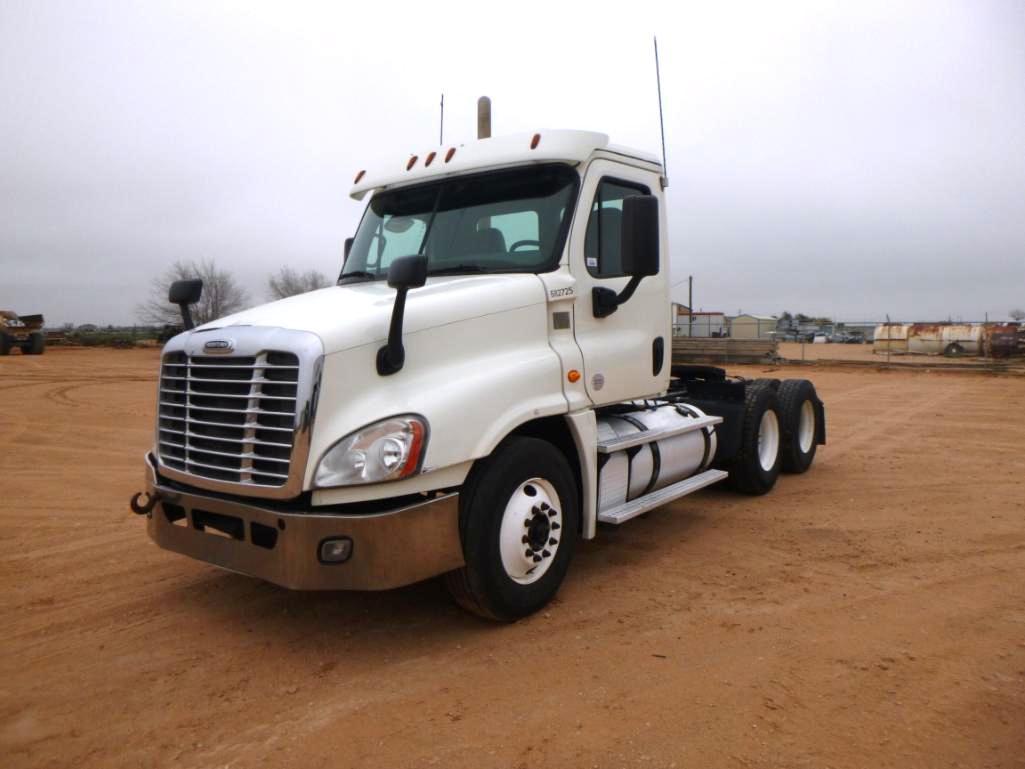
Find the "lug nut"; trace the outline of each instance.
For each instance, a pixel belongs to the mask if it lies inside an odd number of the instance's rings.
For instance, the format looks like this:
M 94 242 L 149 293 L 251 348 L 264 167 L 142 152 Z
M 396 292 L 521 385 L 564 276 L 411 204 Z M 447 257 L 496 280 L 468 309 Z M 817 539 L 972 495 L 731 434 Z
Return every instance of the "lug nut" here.
M 551 527 L 552 530 L 557 530 L 561 528 L 560 524 L 552 522 Z
M 524 544 L 527 544 L 529 541 L 528 537 L 525 534 L 520 541 Z
M 538 506 L 534 506 L 531 508 L 531 512 L 536 515 L 540 513 L 541 511 L 539 507 Z
M 554 538 L 550 538 L 548 544 L 553 546 L 557 544 L 558 544 L 558 540 Z
M 525 519 L 524 522 L 524 526 L 529 528 L 530 524 L 530 519 Z
M 547 549 L 542 551 L 542 553 L 543 557 L 547 558 L 551 556 L 551 553 Z
M 533 561 L 536 563 L 540 562 L 542 560 L 541 556 L 535 554 L 533 557 Z
M 549 517 L 554 517 L 558 514 L 556 510 L 552 509 L 550 509 L 548 513 Z
M 533 551 L 529 549 L 527 549 L 524 554 L 526 558 L 527 557 L 529 558 L 534 555 Z
M 546 503 L 542 502 L 540 506 L 541 511 L 546 511 L 550 509 L 550 506 Z

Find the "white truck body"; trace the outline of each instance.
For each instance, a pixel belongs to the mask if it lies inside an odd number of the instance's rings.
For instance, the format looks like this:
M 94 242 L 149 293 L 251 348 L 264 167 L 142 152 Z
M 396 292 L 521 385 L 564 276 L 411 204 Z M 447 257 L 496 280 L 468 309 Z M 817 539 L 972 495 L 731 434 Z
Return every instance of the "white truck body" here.
M 543 131 L 442 148 L 359 174 L 350 195 L 386 201 L 394 191 L 432 189 L 439 184 L 487 184 L 491 173 L 555 174 L 567 195 L 559 237 L 537 225 L 537 239 L 511 244 L 500 239 L 502 216 L 535 219 L 501 201 L 472 227 L 471 239 L 491 236 L 506 261 L 556 243 L 555 258 L 542 269 L 465 272 L 438 252 L 419 257 L 429 266 L 425 284 L 409 289 L 400 326 L 404 357 L 397 372 L 382 374 L 381 359 L 398 296 L 380 271 L 386 241 L 423 226 L 426 245 L 445 191 L 438 192 L 430 217 L 390 217 L 391 230 L 366 231 L 368 212 L 356 242 L 368 265 L 376 249 L 378 272 L 365 281 L 355 272 L 335 286 L 254 308 L 187 331 L 169 342 L 164 351 L 156 442 L 147 459 L 147 504 L 132 507 L 148 515 L 150 535 L 163 547 L 295 588 L 385 588 L 453 570 L 475 573 L 467 529 L 476 513 L 459 493 L 502 457 L 512 436 L 548 443 L 576 479 L 573 493 L 538 476 L 519 485 L 552 501 L 572 495 L 575 509 L 541 517 L 529 503 L 522 540 L 527 546 L 522 574 L 516 570 L 512 530 L 499 513 L 494 526 L 512 589 L 535 590 L 556 546 L 552 522 L 573 520 L 582 538 L 595 537 L 599 520 L 618 522 L 727 476 L 719 466 L 735 462 L 741 439 L 734 437 L 727 455 L 717 432 L 724 420 L 742 430 L 744 393 L 713 372 L 683 372 L 714 412 L 723 391 L 722 417 L 685 404 L 672 386 L 670 284 L 663 169 L 654 156 L 610 145 L 604 134 L 578 131 Z M 324 484 L 322 464 L 333 448 L 376 423 L 406 414 L 423 427 L 419 451 L 414 474 L 384 482 Z M 627 200 L 634 195 L 657 201 L 657 273 L 604 276 L 592 249 L 611 231 L 607 254 L 628 236 L 601 221 L 636 230 Z M 780 424 L 786 409 L 774 406 L 755 437 L 772 481 L 799 425 Z M 804 455 L 824 440 L 824 412 L 812 388 L 812 427 L 804 426 Z M 490 604 L 479 613 L 509 619 L 536 608 L 551 595 L 531 598 L 519 609 Z M 633 294 L 599 317 L 597 291 L 622 295 Z M 323 547 L 334 536 L 348 541 L 336 562 L 325 562 Z M 629 192 L 609 207 L 597 197 L 602 183 Z M 454 274 L 429 275 L 432 264 L 454 264 Z M 295 422 L 266 415 L 280 402 Z

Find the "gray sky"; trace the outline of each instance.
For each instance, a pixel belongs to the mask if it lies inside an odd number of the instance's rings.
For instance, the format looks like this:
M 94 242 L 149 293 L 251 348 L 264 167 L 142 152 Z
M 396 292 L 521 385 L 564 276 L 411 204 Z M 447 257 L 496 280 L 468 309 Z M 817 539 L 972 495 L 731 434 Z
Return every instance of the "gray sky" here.
M 493 97 L 495 134 L 549 127 L 604 130 L 615 142 L 659 151 L 651 34 L 659 34 L 669 165 L 670 236 L 677 298 L 685 298 L 686 275 L 695 275 L 695 305 L 710 310 L 775 313 L 785 309 L 847 318 L 1005 318 L 1010 307 L 1025 305 L 1025 2 L 1001 2 L 617 3 L 445 3 L 103 3 L 4 0 L 0 5 L 0 308 L 45 313 L 49 322 L 129 323 L 151 277 L 176 258 L 210 257 L 239 274 L 255 300 L 263 300 L 267 275 L 283 264 L 337 274 L 343 239 L 352 233 L 363 207 L 346 196 L 355 171 L 374 159 L 423 151 L 436 143 L 439 92 L 446 92 L 446 142 L 473 139 L 476 96 Z

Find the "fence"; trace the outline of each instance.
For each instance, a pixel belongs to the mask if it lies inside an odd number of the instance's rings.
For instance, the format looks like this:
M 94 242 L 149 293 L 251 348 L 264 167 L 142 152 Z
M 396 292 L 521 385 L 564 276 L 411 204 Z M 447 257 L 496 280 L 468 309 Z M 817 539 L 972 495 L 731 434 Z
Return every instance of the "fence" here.
M 903 323 L 882 321 L 849 321 L 815 324 L 810 323 L 785 325 L 775 320 L 750 317 L 727 318 L 721 335 L 707 332 L 717 331 L 700 316 L 695 316 L 690 323 L 678 321 L 687 317 L 682 316 L 673 327 L 675 361 L 680 362 L 696 361 L 726 363 L 757 362 L 780 359 L 806 361 L 825 360 L 873 363 L 889 362 L 950 364 L 967 361 L 973 364 L 1008 358 L 1025 358 L 1025 324 L 986 322 Z

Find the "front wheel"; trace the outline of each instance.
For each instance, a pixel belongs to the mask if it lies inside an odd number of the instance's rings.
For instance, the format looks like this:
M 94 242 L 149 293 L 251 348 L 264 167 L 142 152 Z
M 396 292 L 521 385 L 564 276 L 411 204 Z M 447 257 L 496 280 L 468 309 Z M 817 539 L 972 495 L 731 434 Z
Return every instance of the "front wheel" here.
M 466 566 L 445 576 L 446 585 L 455 600 L 464 608 L 483 617 L 500 621 L 513 621 L 537 611 L 552 599 L 564 578 L 574 551 L 580 517 L 576 481 L 566 458 L 552 445 L 542 440 L 517 436 L 505 440 L 491 456 L 477 463 L 464 486 L 460 499 L 460 530 Z

